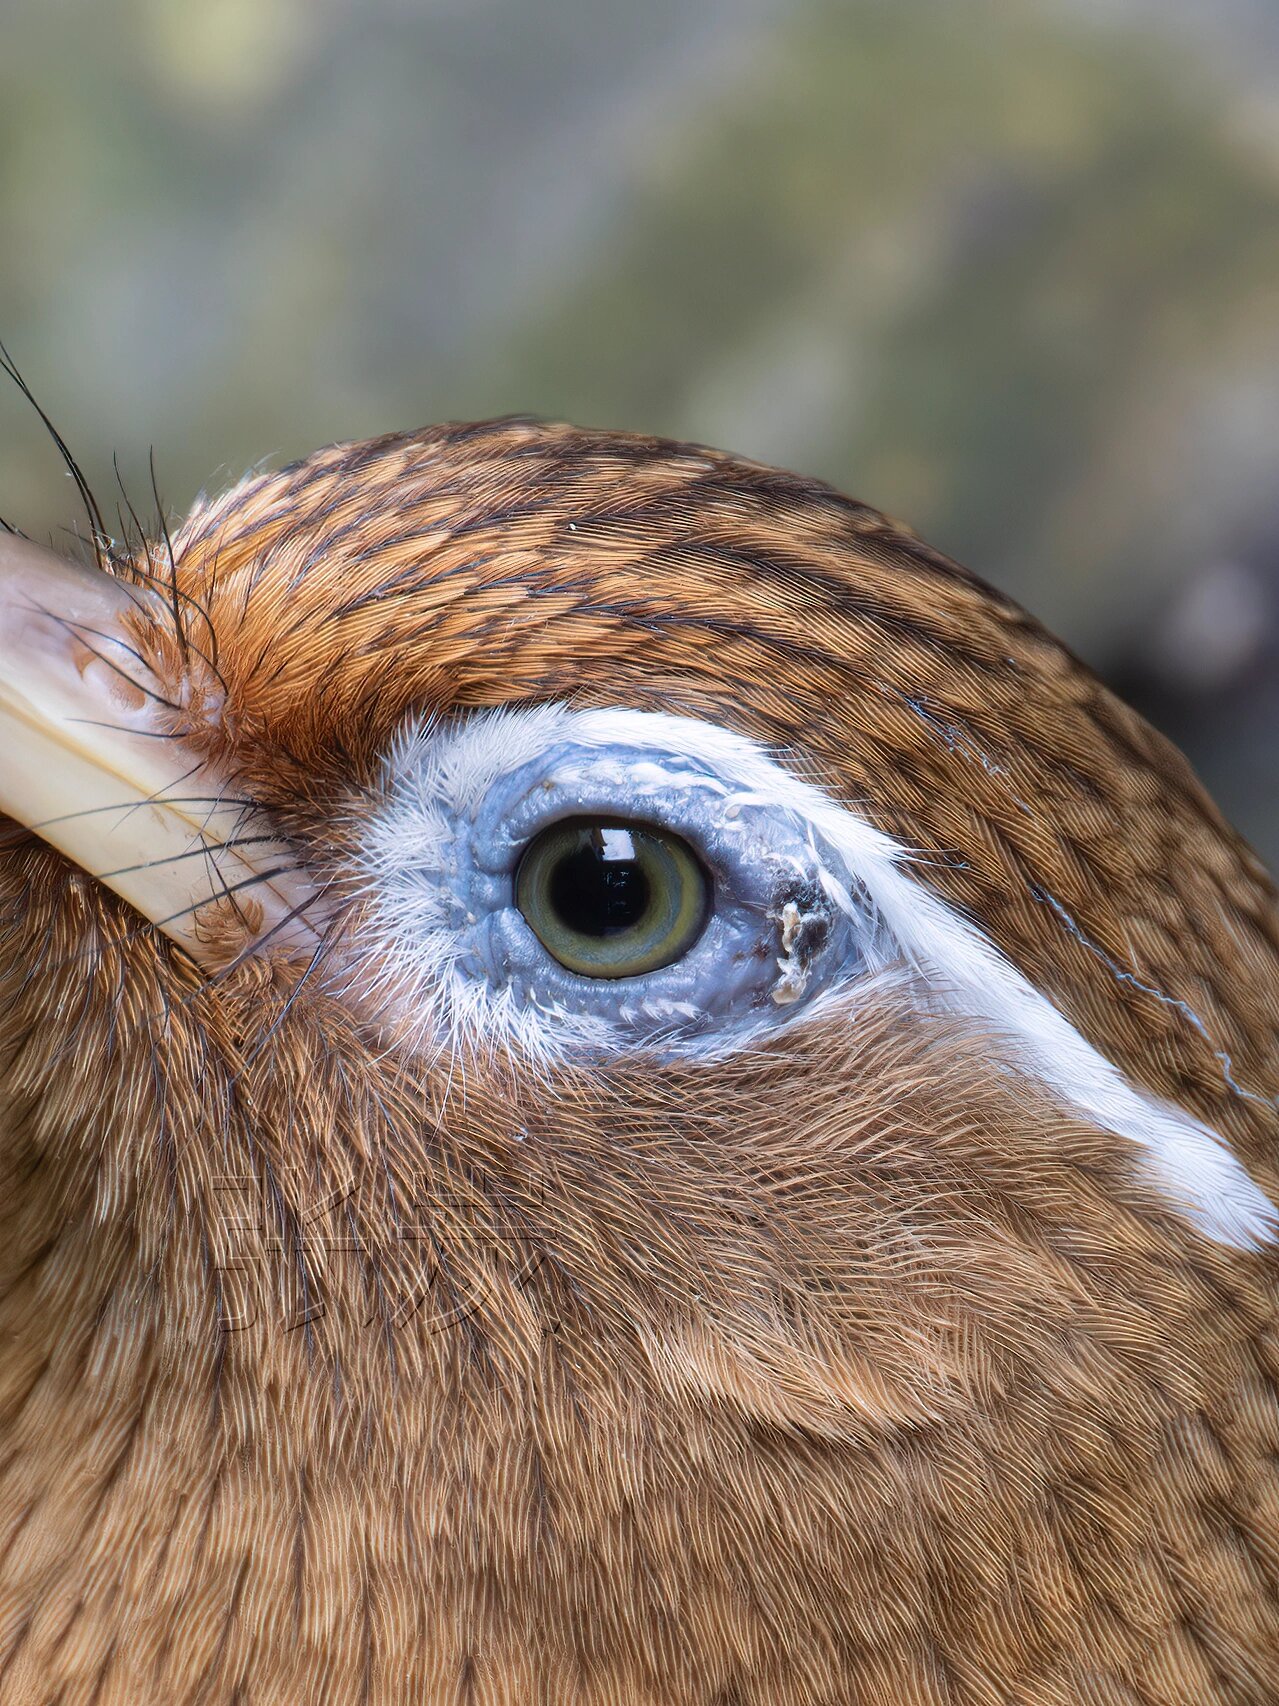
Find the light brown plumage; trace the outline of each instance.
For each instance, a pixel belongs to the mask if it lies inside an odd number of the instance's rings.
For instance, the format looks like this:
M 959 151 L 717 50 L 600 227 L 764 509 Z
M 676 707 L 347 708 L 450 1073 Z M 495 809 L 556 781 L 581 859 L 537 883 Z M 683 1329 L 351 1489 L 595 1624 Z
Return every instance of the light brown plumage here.
M 1212 1243 L 1143 1181 L 1127 1145 L 1003 1074 L 981 1029 L 882 994 L 850 1025 L 803 1017 L 767 1047 L 711 1064 L 622 1058 L 537 1073 L 501 1054 L 423 1064 L 300 952 L 244 949 L 243 917 L 226 908 L 204 968 L 37 839 L 16 832 L 0 856 L 4 1138 L 0 1158 L 0 1700 L 26 1703 L 567 1702 L 659 1706 L 1268 1702 L 1279 1698 L 1279 1343 L 1275 1254 Z M 139 611 L 131 639 L 174 693 L 168 728 L 262 808 L 322 889 L 329 954 L 359 925 L 349 858 L 387 746 L 405 714 L 554 700 L 690 712 L 752 735 L 925 858 L 920 878 L 964 913 L 1133 1081 L 1207 1120 L 1271 1197 L 1279 1198 L 1279 928 L 1273 888 L 1175 753 L 1021 612 L 884 518 L 817 485 L 700 449 L 513 421 L 338 446 L 197 510 L 174 538 L 178 617 Z M 141 582 L 164 566 L 160 550 L 116 568 Z

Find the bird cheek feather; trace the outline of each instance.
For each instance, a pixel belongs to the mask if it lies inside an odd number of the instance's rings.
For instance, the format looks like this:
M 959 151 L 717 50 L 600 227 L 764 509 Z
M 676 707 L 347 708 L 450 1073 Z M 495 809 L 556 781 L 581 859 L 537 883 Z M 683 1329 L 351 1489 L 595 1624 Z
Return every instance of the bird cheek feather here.
M 496 1057 L 422 1077 L 363 1043 L 335 1004 L 325 1016 L 265 991 L 236 998 L 240 1019 L 274 1027 L 272 1053 L 206 1063 L 207 1098 L 176 1157 L 180 1218 L 168 1192 L 144 1192 L 148 1259 L 172 1259 L 174 1251 L 212 1252 L 227 1355 L 237 1368 L 271 1367 L 302 1403 L 308 1365 L 338 1366 L 353 1413 L 384 1417 L 389 1440 L 422 1424 L 418 1410 L 456 1374 L 455 1358 L 531 1379 L 555 1345 L 614 1344 L 632 1379 L 682 1406 L 724 1408 L 757 1424 L 856 1442 L 982 1412 L 1031 1368 L 1063 1365 L 1081 1320 L 1124 1297 L 1124 1332 L 1173 1348 L 1186 1257 L 1174 1214 L 1157 1215 L 1104 1134 L 1072 1120 L 1032 1087 L 1011 1085 L 971 1028 L 924 1016 L 891 994 L 864 1010 L 855 1030 L 818 1018 L 797 1026 L 784 1052 L 717 1063 L 567 1065 L 536 1083 Z M 386 1361 L 398 1367 L 405 1409 L 387 1411 Z M 1145 1294 L 1164 1274 L 1177 1308 Z M 1216 1258 L 1208 1247 L 1196 1258 L 1210 1273 Z

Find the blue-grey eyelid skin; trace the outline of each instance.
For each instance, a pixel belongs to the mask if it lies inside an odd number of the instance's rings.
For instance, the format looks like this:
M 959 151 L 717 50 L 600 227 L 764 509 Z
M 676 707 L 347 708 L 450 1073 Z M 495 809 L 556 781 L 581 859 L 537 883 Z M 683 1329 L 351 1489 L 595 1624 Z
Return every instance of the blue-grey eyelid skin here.
M 456 820 L 452 872 L 439 874 L 455 886 L 459 923 L 469 937 L 456 969 L 542 1011 L 588 1016 L 631 1040 L 691 1037 L 778 1023 L 836 982 L 864 969 L 871 926 L 847 906 L 848 877 L 838 856 L 802 819 L 699 773 L 691 760 L 640 749 L 585 747 L 565 742 L 496 780 L 469 815 Z M 631 978 L 601 979 L 578 975 L 561 966 L 541 944 L 514 904 L 514 875 L 524 850 L 543 830 L 567 817 L 628 817 L 682 836 L 694 848 L 711 877 L 713 894 L 706 927 L 687 953 L 670 965 Z

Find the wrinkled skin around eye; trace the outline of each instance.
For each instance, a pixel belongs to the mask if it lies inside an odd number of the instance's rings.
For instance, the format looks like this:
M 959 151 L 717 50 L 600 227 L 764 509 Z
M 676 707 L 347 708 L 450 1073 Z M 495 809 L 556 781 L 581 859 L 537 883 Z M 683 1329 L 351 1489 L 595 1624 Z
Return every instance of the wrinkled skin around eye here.
M 590 747 L 562 741 L 494 778 L 475 801 L 451 800 L 410 768 L 393 778 L 364 844 L 380 942 L 392 944 L 399 974 L 422 987 L 423 1001 L 464 1003 L 473 1020 L 480 1010 L 497 1012 L 508 1030 L 539 1026 L 538 1045 L 562 1036 L 621 1046 L 646 1041 L 714 1048 L 775 1024 L 875 961 L 878 944 L 874 920 L 851 899 L 858 892 L 839 856 L 805 821 L 713 778 L 688 757 L 622 747 Z M 529 848 L 558 824 L 587 819 L 643 823 L 686 842 L 709 877 L 712 898 L 703 927 L 671 961 L 626 976 L 581 975 L 550 952 L 517 904 L 517 874 Z

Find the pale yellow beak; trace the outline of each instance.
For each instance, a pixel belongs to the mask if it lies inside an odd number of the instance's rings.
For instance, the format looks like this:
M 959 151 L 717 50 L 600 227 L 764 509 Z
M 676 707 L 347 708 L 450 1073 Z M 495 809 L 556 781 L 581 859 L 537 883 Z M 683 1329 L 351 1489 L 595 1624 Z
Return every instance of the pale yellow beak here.
M 30 829 L 115 893 L 207 967 L 267 945 L 314 954 L 320 942 L 308 913 L 315 898 L 291 851 L 276 838 L 260 814 L 246 809 L 230 777 L 202 760 L 172 728 L 183 689 L 159 683 L 139 651 L 128 621 L 154 595 L 104 573 L 68 562 L 20 537 L 0 532 L 0 812 Z

